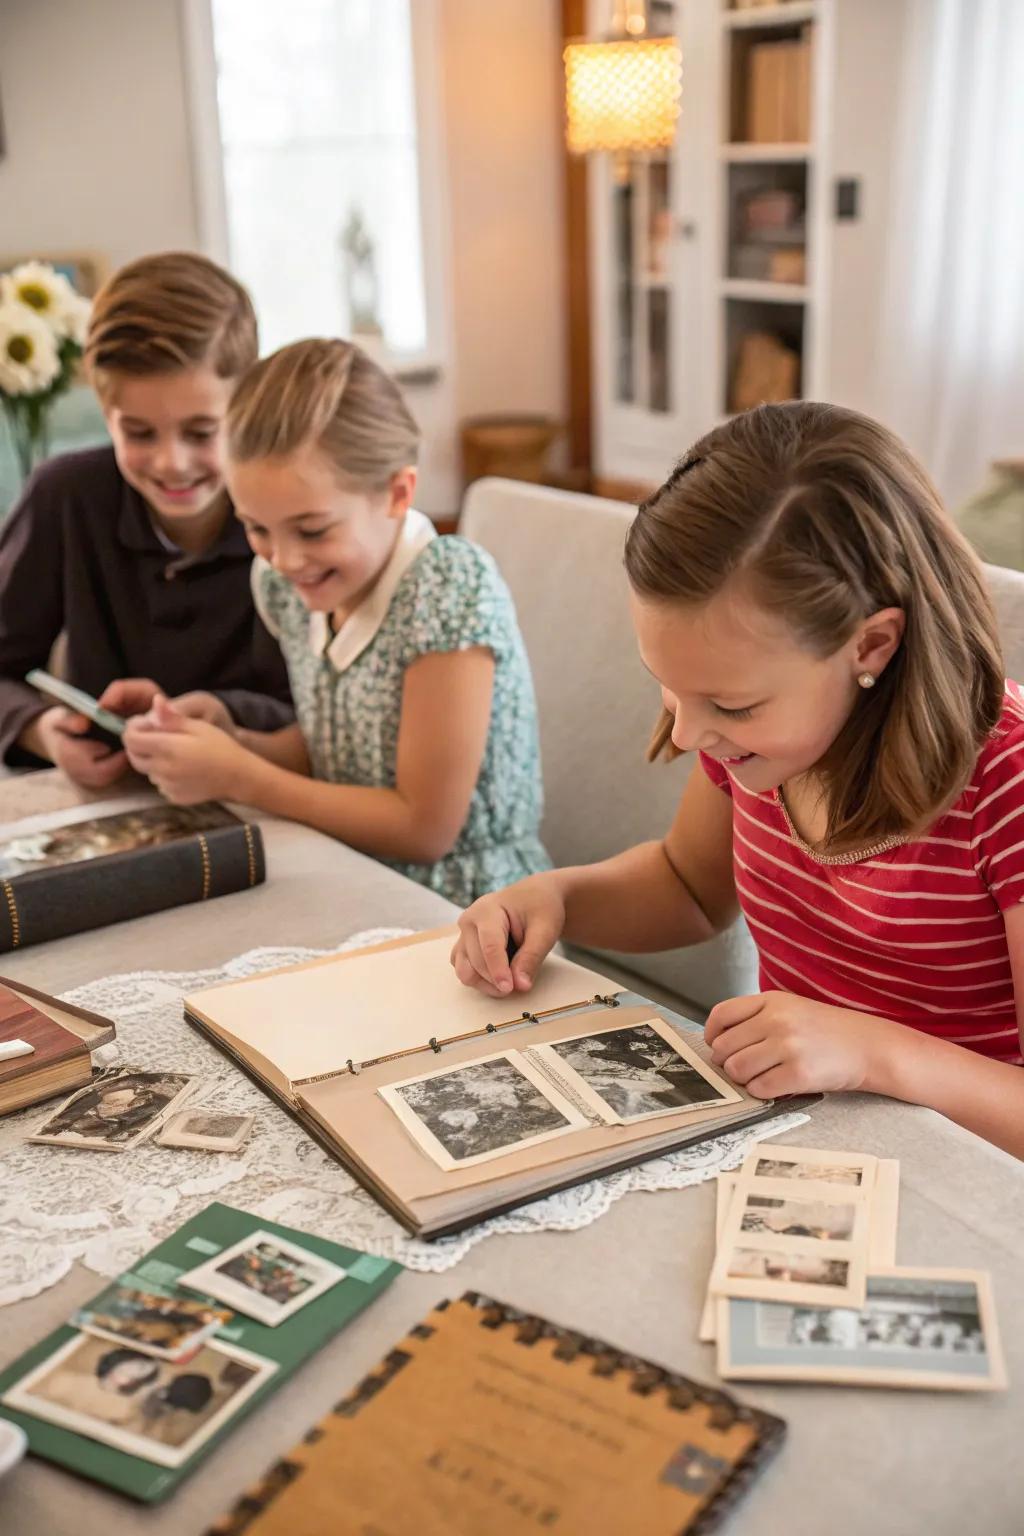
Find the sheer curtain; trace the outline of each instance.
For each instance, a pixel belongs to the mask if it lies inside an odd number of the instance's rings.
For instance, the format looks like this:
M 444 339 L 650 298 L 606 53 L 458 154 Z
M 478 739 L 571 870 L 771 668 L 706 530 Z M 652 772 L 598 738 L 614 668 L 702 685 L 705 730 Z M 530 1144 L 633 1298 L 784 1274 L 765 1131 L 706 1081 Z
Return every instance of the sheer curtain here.
M 994 457 L 1024 457 L 1024 0 L 907 0 L 907 26 L 893 184 L 890 252 L 878 362 L 880 414 L 924 460 L 951 508 L 977 487 Z

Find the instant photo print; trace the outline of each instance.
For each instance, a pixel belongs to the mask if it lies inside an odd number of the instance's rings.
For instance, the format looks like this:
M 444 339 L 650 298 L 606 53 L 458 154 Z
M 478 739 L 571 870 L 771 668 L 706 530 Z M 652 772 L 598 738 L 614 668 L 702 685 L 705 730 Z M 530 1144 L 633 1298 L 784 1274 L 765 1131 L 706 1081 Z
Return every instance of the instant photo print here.
M 276 1327 L 345 1279 L 345 1270 L 312 1252 L 262 1229 L 258 1229 L 208 1262 L 182 1275 L 178 1283 L 184 1288 L 202 1293 L 269 1327 Z

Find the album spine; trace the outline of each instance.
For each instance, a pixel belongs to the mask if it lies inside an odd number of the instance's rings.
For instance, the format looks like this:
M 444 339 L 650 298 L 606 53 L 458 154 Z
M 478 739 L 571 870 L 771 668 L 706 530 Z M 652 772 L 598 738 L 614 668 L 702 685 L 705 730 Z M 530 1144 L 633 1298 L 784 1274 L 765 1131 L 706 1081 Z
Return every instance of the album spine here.
M 265 881 L 265 859 L 259 826 L 241 822 L 234 825 L 215 828 L 166 844 L 33 871 L 0 882 L 0 952 L 6 952 L 183 905 L 237 892 Z
M 525 1011 L 511 1019 L 488 1024 L 484 1028 L 442 1038 L 432 1037 L 418 1045 L 385 1055 L 356 1062 L 350 1057 L 343 1066 L 324 1073 L 293 1080 L 296 1088 L 316 1084 L 347 1075 L 358 1075 L 362 1070 L 401 1059 L 428 1053 L 440 1055 L 444 1047 L 463 1043 L 468 1040 L 496 1036 L 505 1031 L 549 1020 L 599 1005 L 609 1008 L 619 1007 L 617 994 L 600 995 L 537 1013 Z

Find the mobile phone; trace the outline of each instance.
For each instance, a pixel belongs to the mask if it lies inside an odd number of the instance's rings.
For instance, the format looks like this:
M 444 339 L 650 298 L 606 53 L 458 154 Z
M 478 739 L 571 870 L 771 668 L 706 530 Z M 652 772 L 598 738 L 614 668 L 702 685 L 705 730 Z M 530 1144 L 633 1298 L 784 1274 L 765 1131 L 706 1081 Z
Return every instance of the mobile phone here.
M 86 717 L 92 722 L 92 727 L 85 735 L 87 739 L 100 741 L 114 749 L 120 749 L 126 722 L 124 718 L 104 708 L 89 694 L 38 668 L 27 673 L 25 681 L 50 700 Z

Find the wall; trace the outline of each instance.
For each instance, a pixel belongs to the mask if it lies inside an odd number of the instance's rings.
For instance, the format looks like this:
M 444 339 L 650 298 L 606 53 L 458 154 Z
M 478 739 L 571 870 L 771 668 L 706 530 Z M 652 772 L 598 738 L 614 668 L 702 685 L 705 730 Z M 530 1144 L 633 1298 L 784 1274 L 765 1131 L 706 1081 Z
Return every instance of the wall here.
M 855 222 L 830 222 L 831 259 L 827 358 L 828 397 L 835 402 L 875 415 L 880 409 L 877 355 L 886 275 L 897 94 L 902 70 L 906 8 L 904 0 L 840 0 L 836 7 L 834 94 L 831 103 L 832 136 L 830 173 L 833 178 L 856 177 L 860 184 L 860 210 Z M 834 194 L 830 185 L 824 193 L 829 200 Z
M 566 393 L 566 333 L 562 286 L 565 255 L 562 226 L 563 184 L 560 6 L 551 0 L 440 0 L 450 219 L 456 398 L 458 416 L 508 409 L 564 414 Z
M 459 492 L 457 423 L 464 414 L 512 409 L 564 414 L 565 393 L 558 0 L 436 0 L 442 171 L 447 203 L 441 242 L 448 274 L 448 345 L 441 384 L 409 391 L 425 435 L 421 506 L 439 515 L 455 510 Z M 0 0 L 0 90 L 9 151 L 0 165 L 0 255 L 95 248 L 116 264 L 149 250 L 198 245 L 197 200 L 190 169 L 189 110 L 179 0 Z
M 0 94 L 8 151 L 0 163 L 0 257 L 39 251 L 97 250 L 117 265 L 148 250 L 195 246 L 196 233 L 176 0 L 0 0 Z

